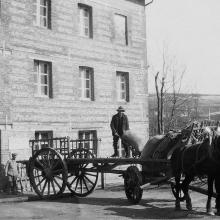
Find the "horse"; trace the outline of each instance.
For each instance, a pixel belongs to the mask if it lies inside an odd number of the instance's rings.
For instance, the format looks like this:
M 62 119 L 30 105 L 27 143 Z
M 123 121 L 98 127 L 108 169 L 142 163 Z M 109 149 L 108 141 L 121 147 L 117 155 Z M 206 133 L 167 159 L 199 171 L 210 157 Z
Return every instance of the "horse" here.
M 186 207 L 188 210 L 192 210 L 192 204 L 190 196 L 188 191 L 189 185 L 195 176 L 208 176 L 208 197 L 206 205 L 206 212 L 211 215 L 214 215 L 211 205 L 211 199 L 213 195 L 213 183 L 215 180 L 215 186 L 217 195 L 216 202 L 217 215 L 220 215 L 220 161 L 220 132 L 212 131 L 213 135 L 207 135 L 201 143 L 194 144 L 189 146 L 185 145 L 176 148 L 173 152 L 171 158 L 171 167 L 172 173 L 175 179 L 176 187 L 176 195 L 179 195 L 181 189 L 184 194 L 184 198 L 186 201 Z M 179 196 L 176 196 L 175 207 L 178 211 L 181 209 Z M 185 177 L 182 183 L 180 183 L 182 173 Z

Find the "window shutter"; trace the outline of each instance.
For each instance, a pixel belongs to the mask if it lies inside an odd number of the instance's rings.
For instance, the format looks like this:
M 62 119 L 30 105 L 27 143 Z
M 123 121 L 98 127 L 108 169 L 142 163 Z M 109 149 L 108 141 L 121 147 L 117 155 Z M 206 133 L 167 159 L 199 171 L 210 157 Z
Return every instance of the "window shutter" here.
M 89 7 L 89 13 L 90 11 L 89 15 L 90 17 L 89 18 L 89 22 L 90 32 L 89 35 L 90 33 L 90 38 L 93 38 L 93 12 L 92 7 Z
M 94 90 L 95 89 L 94 86 L 94 70 L 95 69 L 91 68 L 91 100 L 94 101 L 95 101 L 95 97 Z
M 130 101 L 129 98 L 130 100 L 129 91 L 129 73 L 126 73 L 125 78 L 126 76 L 126 101 L 129 102 Z
M 53 83 L 52 76 L 52 64 L 50 61 L 49 66 L 49 98 L 53 98 L 53 84 L 52 81 Z
M 52 9 L 51 6 L 52 8 L 51 3 L 52 5 L 51 1 L 52 0 L 48 0 L 48 28 L 51 29 L 52 27 Z
M 132 16 L 128 15 L 127 17 L 126 28 L 127 32 L 126 30 L 127 34 L 126 32 L 127 41 L 127 45 L 131 45 L 130 46 L 132 45 Z
M 93 139 L 92 137 L 93 141 L 93 153 L 97 156 L 98 140 L 97 142 L 97 131 L 96 130 L 92 131 L 93 134 Z
M 128 45 L 128 17 L 125 17 L 125 44 Z

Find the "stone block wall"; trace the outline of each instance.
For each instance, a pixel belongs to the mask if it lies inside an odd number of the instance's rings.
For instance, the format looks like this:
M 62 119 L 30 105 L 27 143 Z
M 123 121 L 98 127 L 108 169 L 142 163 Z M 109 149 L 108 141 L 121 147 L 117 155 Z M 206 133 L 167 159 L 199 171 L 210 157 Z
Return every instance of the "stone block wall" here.
M 2 0 L 2 6 L 4 10 L 4 19 L 1 19 L 0 35 L 4 37 L 5 41 L 0 42 L 0 52 L 4 44 L 4 51 L 10 51 L 4 55 L 0 53 L 0 90 L 1 94 L 0 102 L 5 104 L 0 104 L 0 122 L 3 127 L 6 122 L 11 129 L 6 134 L 2 133 L 1 156 L 2 164 L 6 161 L 10 152 L 23 146 L 22 153 L 25 159 L 30 152 L 28 140 L 34 137 L 35 130 L 53 130 L 54 137 L 69 136 L 74 139 L 78 138 L 78 130 L 97 130 L 98 137 L 102 139 L 101 148 L 101 156 L 109 156 L 112 152 L 112 139 L 109 125 L 112 115 L 116 113 L 117 106 L 121 105 L 125 108 L 130 122 L 131 129 L 137 132 L 139 136 L 145 140 L 148 140 L 148 107 L 147 76 L 145 12 L 143 0 L 78 0 L 74 1 L 68 0 L 52 0 L 52 10 L 51 29 L 41 28 L 34 25 L 34 9 L 32 0 Z M 35 59 L 52 62 L 53 98 L 42 98 L 34 96 L 34 74 L 33 63 Z M 79 94 L 79 66 L 88 66 L 94 68 L 95 101 L 81 101 Z M 91 6 L 93 10 L 93 39 L 87 39 L 79 36 L 77 10 L 79 2 Z M 114 13 L 127 16 L 128 22 L 128 46 L 117 44 L 114 38 Z M 129 72 L 129 78 L 130 98 L 129 102 L 117 102 L 116 95 L 116 71 Z

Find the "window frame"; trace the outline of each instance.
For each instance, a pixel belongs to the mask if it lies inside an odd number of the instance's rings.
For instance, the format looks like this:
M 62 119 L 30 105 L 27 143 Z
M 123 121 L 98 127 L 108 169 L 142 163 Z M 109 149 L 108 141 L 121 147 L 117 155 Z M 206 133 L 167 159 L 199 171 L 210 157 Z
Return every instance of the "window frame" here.
M 38 60 L 34 59 L 34 83 L 35 93 L 34 91 L 35 96 L 40 97 L 44 97 L 53 98 L 52 83 L 52 62 L 42 60 Z M 41 64 L 44 65 L 46 64 L 47 66 L 47 72 L 41 72 Z M 47 87 L 46 93 L 44 92 L 43 94 L 42 89 L 42 87 Z M 46 76 L 46 83 L 42 83 L 42 76 L 44 81 L 45 79 Z
M 126 46 L 128 45 L 128 17 L 125 15 L 117 13 L 114 13 L 114 21 L 115 41 L 120 44 L 122 44 Z M 122 34 L 116 34 L 120 32 L 119 31 L 117 28 L 118 26 L 116 24 L 116 20 L 117 16 L 119 18 L 124 18 L 124 33 L 122 37 L 119 36 Z
M 34 0 L 34 3 L 33 3 L 35 7 L 34 12 L 34 25 L 39 27 L 47 29 L 51 29 L 51 0 L 44 0 L 46 3 L 46 5 L 41 5 L 41 0 Z M 47 24 L 42 24 L 41 19 L 45 19 L 46 23 Z M 45 12 L 45 15 L 42 15 L 41 12 L 42 12 L 41 10 L 42 8 L 44 13 Z M 45 11 L 44 10 L 45 8 Z
M 35 140 L 39 140 L 38 145 L 39 149 L 45 148 L 48 147 L 53 147 L 53 143 L 52 141 L 48 141 L 49 138 L 49 140 L 53 138 L 53 130 L 36 130 L 35 133 Z M 48 138 L 40 138 L 38 137 L 42 135 L 46 134 L 47 134 Z M 44 139 L 45 141 L 44 143 L 43 141 Z M 40 141 L 41 139 L 42 141 Z
M 92 7 L 88 5 L 80 3 L 78 3 L 78 12 L 79 26 L 78 24 L 79 30 L 79 35 L 82 37 L 88 38 L 92 39 L 93 37 L 93 14 Z M 87 10 L 88 14 L 87 22 L 88 34 L 85 33 L 86 23 L 85 21 L 86 17 L 82 17 L 82 12 L 84 15 L 85 10 Z
M 130 101 L 129 86 L 129 74 L 128 72 L 116 71 L 116 85 L 117 97 L 117 101 L 120 102 L 128 102 Z M 123 99 L 122 95 L 123 97 L 122 93 L 124 93 L 125 97 Z M 125 88 L 123 90 L 123 84 Z M 123 77 L 123 81 L 121 80 Z
M 80 85 L 80 99 L 82 100 L 89 101 L 93 101 L 95 100 L 94 93 L 94 69 L 90 67 L 86 66 L 79 66 Z M 89 97 L 87 97 L 87 92 L 89 92 Z M 88 86 L 87 82 L 89 81 L 89 87 L 86 86 Z M 89 74 L 89 78 L 88 79 L 87 74 Z
M 81 142 L 79 140 L 79 148 L 87 149 L 93 153 L 95 155 L 97 155 L 98 141 L 97 134 L 97 130 L 79 130 L 78 133 L 78 139 L 81 140 L 87 140 L 86 137 L 84 139 L 84 136 L 86 136 L 86 134 L 89 134 L 89 140 L 91 141 L 87 141 Z M 90 147 L 86 147 L 87 144 Z

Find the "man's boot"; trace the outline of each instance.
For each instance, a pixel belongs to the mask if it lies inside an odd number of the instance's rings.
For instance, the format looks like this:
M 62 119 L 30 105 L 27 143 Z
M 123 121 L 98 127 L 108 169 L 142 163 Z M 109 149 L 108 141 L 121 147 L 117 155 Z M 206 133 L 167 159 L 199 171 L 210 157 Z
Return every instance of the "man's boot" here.
M 110 156 L 113 157 L 118 157 L 119 156 L 118 152 L 117 147 L 114 147 L 114 154 Z
M 125 158 L 129 158 L 130 157 L 129 152 L 129 146 L 124 145 L 125 157 Z

